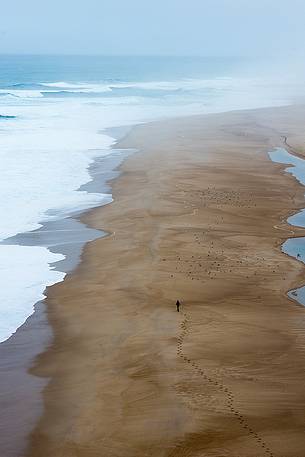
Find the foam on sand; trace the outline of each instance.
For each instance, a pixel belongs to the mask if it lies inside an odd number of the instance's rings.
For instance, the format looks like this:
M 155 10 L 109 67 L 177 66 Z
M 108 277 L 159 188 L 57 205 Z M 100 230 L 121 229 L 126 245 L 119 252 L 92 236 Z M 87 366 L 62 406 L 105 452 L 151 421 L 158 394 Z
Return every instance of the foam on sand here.
M 28 317 L 32 314 L 34 308 L 34 304 L 45 297 L 44 293 L 46 286 L 62 281 L 65 275 L 64 273 L 54 270 L 52 265 L 53 263 L 64 259 L 64 255 L 51 253 L 47 248 L 37 246 L 33 247 L 8 245 L 0 245 L 0 252 L 0 341 L 4 341 L 12 335 L 18 327 L 22 325 Z

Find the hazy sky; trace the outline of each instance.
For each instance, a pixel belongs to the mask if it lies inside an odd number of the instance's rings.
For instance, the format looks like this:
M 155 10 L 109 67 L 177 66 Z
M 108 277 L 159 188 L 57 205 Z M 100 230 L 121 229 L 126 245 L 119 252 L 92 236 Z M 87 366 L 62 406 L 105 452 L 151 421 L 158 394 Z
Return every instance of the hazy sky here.
M 46 2 L 39 0 L 16 0 L 11 2 L 2 0 L 0 20 L 0 53 L 59 53 L 90 54 L 120 54 L 213 55 L 244 56 L 289 55 L 301 52 L 305 42 L 305 0 L 107 0 L 50 0 Z

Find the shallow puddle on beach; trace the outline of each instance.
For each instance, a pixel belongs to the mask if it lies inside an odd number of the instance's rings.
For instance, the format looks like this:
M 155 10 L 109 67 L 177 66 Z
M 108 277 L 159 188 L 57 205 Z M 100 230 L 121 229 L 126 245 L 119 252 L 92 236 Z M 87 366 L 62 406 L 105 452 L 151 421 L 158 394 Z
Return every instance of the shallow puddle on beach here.
M 283 148 L 277 148 L 269 153 L 270 158 L 274 162 L 288 165 L 285 171 L 291 174 L 305 187 L 305 159 L 293 155 Z M 282 246 L 282 251 L 287 254 L 297 259 L 305 264 L 305 237 L 299 237 L 297 238 L 290 238 L 285 241 Z M 287 221 L 290 225 L 305 228 L 305 208 L 297 213 L 289 217 Z M 305 306 L 305 286 L 289 291 L 288 296 Z

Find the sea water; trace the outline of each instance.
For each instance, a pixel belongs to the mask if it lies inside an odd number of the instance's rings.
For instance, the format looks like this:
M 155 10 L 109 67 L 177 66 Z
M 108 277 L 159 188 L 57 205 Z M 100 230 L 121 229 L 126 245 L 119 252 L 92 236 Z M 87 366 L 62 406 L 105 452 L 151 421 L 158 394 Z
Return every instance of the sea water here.
M 1 216 L 0 239 L 6 243 L 0 245 L 0 341 L 7 339 L 26 319 L 32 312 L 34 304 L 44 296 L 45 287 L 64 279 L 65 273 L 54 269 L 54 264 L 63 259 L 63 255 L 51 252 L 46 246 L 22 246 L 9 241 L 15 235 L 36 230 L 45 222 L 67 217 L 75 212 L 111 202 L 111 194 L 78 190 L 91 179 L 89 168 L 95 160 L 112 153 L 115 141 L 105 129 L 124 126 L 182 115 L 212 113 L 238 109 L 289 104 L 293 98 L 292 92 L 282 90 L 282 85 L 241 71 L 247 65 L 238 59 L 196 58 L 41 56 L 0 56 L 0 212 Z
M 277 148 L 269 153 L 271 160 L 288 166 L 285 171 L 295 177 L 299 183 L 305 186 L 305 160 L 288 152 L 285 148 Z M 283 252 L 297 259 L 305 264 L 305 237 L 293 237 L 285 241 L 282 246 Z M 305 209 L 304 209 L 289 217 L 287 221 L 291 226 L 295 226 L 305 228 Z M 288 292 L 288 296 L 305 306 L 305 286 Z

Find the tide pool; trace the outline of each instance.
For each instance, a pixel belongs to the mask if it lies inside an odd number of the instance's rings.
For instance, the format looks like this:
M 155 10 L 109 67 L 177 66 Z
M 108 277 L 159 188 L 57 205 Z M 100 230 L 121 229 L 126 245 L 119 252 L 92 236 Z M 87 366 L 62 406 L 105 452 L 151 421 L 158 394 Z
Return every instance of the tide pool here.
M 275 150 L 269 153 L 271 160 L 277 163 L 286 164 L 288 165 L 285 171 L 293 175 L 301 184 L 305 186 L 305 160 L 291 154 L 285 148 L 276 148 Z M 282 246 L 283 252 L 295 258 L 305 264 L 305 237 L 300 237 L 298 238 L 289 238 Z M 288 218 L 287 222 L 291 225 L 305 228 L 305 208 L 299 212 Z M 305 286 L 288 292 L 289 297 L 297 301 L 301 304 L 305 306 Z

